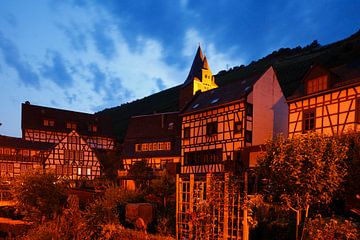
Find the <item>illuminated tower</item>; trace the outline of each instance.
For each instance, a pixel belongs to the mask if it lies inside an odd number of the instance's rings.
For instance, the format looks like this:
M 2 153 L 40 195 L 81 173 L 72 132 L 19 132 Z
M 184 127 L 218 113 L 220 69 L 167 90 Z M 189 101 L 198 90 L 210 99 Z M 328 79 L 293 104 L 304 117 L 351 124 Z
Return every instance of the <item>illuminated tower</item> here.
M 193 62 L 189 73 L 185 81 L 182 86 L 180 94 L 180 99 L 179 104 L 181 109 L 191 100 L 195 93 L 199 91 L 204 92 L 218 87 L 216 83 L 215 84 L 215 79 L 210 69 L 207 59 L 203 54 L 200 46 L 199 46 Z

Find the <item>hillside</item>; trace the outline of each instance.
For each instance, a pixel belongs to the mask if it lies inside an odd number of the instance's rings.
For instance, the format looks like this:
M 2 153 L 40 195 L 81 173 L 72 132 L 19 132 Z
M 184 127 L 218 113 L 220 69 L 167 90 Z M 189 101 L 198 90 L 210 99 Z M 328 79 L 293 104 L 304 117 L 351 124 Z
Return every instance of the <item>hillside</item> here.
M 319 63 L 327 67 L 331 67 L 343 64 L 355 59 L 360 58 L 360 30 L 358 32 L 343 40 L 328 45 L 322 46 L 316 41 L 304 47 L 288 48 L 282 48 L 262 58 L 247 65 L 236 66 L 227 71 L 220 71 L 215 77 L 216 83 L 220 86 L 263 72 L 272 65 L 276 71 L 283 90 L 286 97 L 291 96 L 301 85 L 301 80 L 303 76 L 312 64 Z M 97 113 L 110 116 L 113 120 L 114 132 L 121 143 L 125 135 L 129 119 L 131 116 L 174 111 L 178 111 L 178 103 L 179 93 L 181 85 L 174 87 L 135 101 L 116 107 L 107 109 Z

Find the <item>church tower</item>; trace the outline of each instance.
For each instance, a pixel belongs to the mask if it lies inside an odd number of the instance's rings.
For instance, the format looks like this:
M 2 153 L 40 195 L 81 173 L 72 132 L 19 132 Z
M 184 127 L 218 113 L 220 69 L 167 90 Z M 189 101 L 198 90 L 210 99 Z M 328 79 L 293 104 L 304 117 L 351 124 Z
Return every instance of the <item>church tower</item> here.
M 181 88 L 179 104 L 180 110 L 191 100 L 195 93 L 199 91 L 204 92 L 218 87 L 215 82 L 215 79 L 210 69 L 207 59 L 203 54 L 200 46 L 199 46 L 191 67 L 190 71 L 186 79 Z

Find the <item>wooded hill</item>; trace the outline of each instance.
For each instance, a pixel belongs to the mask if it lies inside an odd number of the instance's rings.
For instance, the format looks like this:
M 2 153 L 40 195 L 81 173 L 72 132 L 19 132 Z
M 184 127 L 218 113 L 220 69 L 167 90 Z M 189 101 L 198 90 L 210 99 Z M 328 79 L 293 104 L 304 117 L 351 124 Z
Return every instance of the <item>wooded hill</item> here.
M 329 68 L 347 63 L 356 60 L 360 60 L 360 31 L 343 40 L 328 45 L 322 46 L 315 40 L 310 44 L 304 47 L 288 48 L 282 48 L 262 58 L 247 65 L 236 66 L 226 71 L 224 70 L 215 75 L 216 82 L 220 87 L 232 82 L 241 80 L 256 74 L 262 73 L 270 66 L 274 67 L 286 98 L 290 96 L 301 86 L 301 80 L 312 64 L 320 64 Z M 181 85 L 179 85 L 141 99 L 115 107 L 106 109 L 97 113 L 110 116 L 113 120 L 114 131 L 117 137 L 119 142 L 122 142 L 125 136 L 129 118 L 132 116 L 175 111 L 179 111 L 178 102 Z

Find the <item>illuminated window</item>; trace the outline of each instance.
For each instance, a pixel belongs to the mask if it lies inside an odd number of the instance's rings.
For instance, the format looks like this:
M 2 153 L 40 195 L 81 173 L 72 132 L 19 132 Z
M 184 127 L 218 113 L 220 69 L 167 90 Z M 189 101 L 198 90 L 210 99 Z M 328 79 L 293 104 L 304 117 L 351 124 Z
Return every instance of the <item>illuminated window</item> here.
M 218 130 L 217 126 L 217 122 L 209 122 L 211 123 L 207 123 L 206 128 L 206 135 L 209 135 L 207 136 L 217 134 Z
M 305 132 L 315 130 L 315 119 L 316 121 L 315 109 L 308 109 L 310 110 L 303 111 L 303 132 Z
M 87 175 L 90 176 L 91 174 L 91 169 L 89 168 L 87 168 Z
M 190 137 L 190 127 L 185 127 L 184 130 L 184 139 L 189 139 Z
M 234 133 L 237 134 L 241 133 L 242 131 L 242 121 L 237 121 L 239 122 L 235 122 L 234 125 Z
M 48 119 L 44 119 L 43 121 L 43 125 L 46 126 L 53 127 L 55 122 L 54 120 Z
M 321 91 L 327 89 L 328 81 L 328 76 L 325 75 L 317 78 L 311 79 L 307 81 L 307 94 L 309 94 Z
M 67 122 L 66 127 L 68 129 L 76 130 L 75 129 L 77 128 L 77 124 L 73 122 Z

